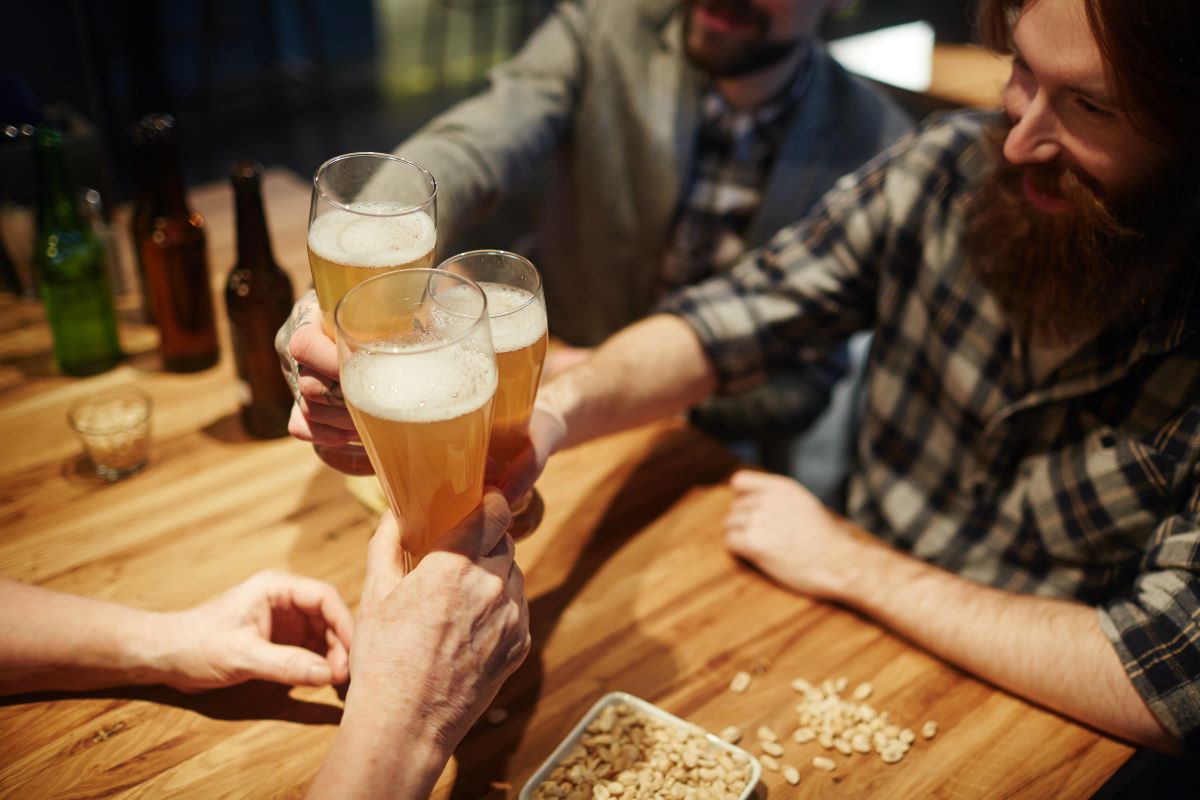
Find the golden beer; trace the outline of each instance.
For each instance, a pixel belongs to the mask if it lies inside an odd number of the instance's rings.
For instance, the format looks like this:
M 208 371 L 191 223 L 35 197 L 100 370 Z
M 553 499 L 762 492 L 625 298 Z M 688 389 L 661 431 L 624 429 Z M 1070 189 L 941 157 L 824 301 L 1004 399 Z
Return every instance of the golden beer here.
M 480 284 L 488 300 L 489 316 L 499 375 L 489 452 L 489 458 L 499 465 L 501 474 L 526 445 L 528 425 L 536 395 L 548 343 L 547 325 L 544 307 L 528 290 L 502 284 L 486 282 Z
M 406 573 L 432 548 L 434 542 L 467 516 L 480 503 L 498 373 L 491 355 L 461 343 L 429 350 L 413 345 L 397 345 L 384 351 L 363 349 L 352 354 L 341 370 L 343 392 L 358 431 L 400 526 Z
M 308 231 L 308 257 L 326 334 L 332 338 L 334 334 L 333 311 L 347 291 L 367 279 L 390 270 L 432 267 L 436 242 L 436 226 L 433 218 L 425 211 L 410 211 L 409 207 L 391 203 L 355 203 L 346 209 L 336 208 L 313 218 Z

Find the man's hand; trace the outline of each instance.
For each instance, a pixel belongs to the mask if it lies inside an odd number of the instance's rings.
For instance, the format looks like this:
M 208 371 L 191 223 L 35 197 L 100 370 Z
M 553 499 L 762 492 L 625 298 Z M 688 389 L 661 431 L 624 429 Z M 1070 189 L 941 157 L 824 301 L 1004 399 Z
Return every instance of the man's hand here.
M 499 487 L 510 504 L 515 503 L 526 495 L 540 476 L 550 456 L 560 448 L 565 440 L 567 428 L 563 417 L 547 404 L 535 404 L 530 419 L 528 441 L 525 448 L 509 465 L 505 474 L 488 474 L 487 482 Z
M 745 559 L 788 588 L 823 599 L 838 599 L 844 595 L 858 577 L 860 556 L 866 548 L 882 548 L 881 544 L 864 539 L 804 487 L 789 477 L 744 470 L 734 474 L 731 483 L 735 496 L 725 520 L 725 542 L 732 553 Z
M 341 727 L 330 752 L 309 793 L 309 798 L 427 797 L 458 742 L 494 698 L 505 679 L 522 663 L 530 649 L 529 616 L 522 571 L 514 562 L 514 543 L 506 531 L 512 517 L 500 493 L 489 489 L 480 507 L 442 540 L 406 577 L 401 575 L 398 558 L 400 536 L 395 517 L 386 512 L 369 546 L 367 570 L 351 662 L 352 682 Z
M 357 434 L 340 389 L 338 357 L 335 343 L 325 335 L 320 324 L 321 312 L 314 292 L 310 290 L 296 302 L 288 319 L 276 334 L 275 344 L 283 368 L 296 400 L 289 422 L 288 431 L 295 438 L 321 445 L 356 459 L 358 463 L 367 464 L 365 452 L 361 445 L 348 443 L 357 440 Z M 340 463 L 335 457 L 332 463 Z
M 569 369 L 588 360 L 595 349 L 560 345 L 549 350 L 546 356 L 541 377 L 541 383 L 550 381 Z
M 164 683 L 188 692 L 233 685 L 254 679 L 309 686 L 345 683 L 348 678 L 348 653 L 354 628 L 351 613 L 334 587 L 321 581 L 269 570 L 257 574 L 215 598 L 187 611 L 160 616 L 167 643 Z
M 402 577 L 399 565 L 400 534 L 395 518 L 388 511 L 371 541 L 355 646 L 350 658 L 355 687 L 367 687 L 376 694 L 373 703 L 392 702 L 405 707 L 434 729 L 440 742 L 456 743 L 491 702 L 504 680 L 522 663 L 530 647 L 523 574 L 514 561 L 515 546 L 506 531 L 512 517 L 500 493 L 489 489 L 480 507 L 443 539 L 409 575 Z

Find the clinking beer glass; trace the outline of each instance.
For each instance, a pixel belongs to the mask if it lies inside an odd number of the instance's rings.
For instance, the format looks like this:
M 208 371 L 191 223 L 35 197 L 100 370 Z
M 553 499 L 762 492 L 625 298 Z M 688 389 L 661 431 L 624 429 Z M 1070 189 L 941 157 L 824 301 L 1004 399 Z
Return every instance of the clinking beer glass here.
M 438 268 L 456 274 L 464 275 L 479 284 L 486 296 L 499 377 L 488 457 L 490 472 L 502 476 L 528 443 L 528 428 L 548 344 L 547 320 L 540 274 L 530 261 L 514 253 L 495 250 L 476 250 L 456 255 L 442 262 Z M 509 531 L 515 540 L 531 533 L 540 523 L 544 508 L 540 494 L 535 489 L 512 505 L 513 522 Z
M 308 256 L 326 335 L 335 337 L 334 310 L 347 291 L 367 279 L 390 270 L 432 267 L 436 243 L 436 181 L 427 170 L 409 161 L 389 154 L 364 152 L 340 155 L 322 164 L 314 174 L 308 233 Z M 371 473 L 365 459 L 315 444 L 314 449 L 323 460 L 345 473 L 361 475 Z
M 467 516 L 481 501 L 497 383 L 497 369 L 484 291 L 468 278 L 441 270 L 409 269 L 372 277 L 349 290 L 336 307 L 335 320 L 342 391 L 355 425 L 400 528 L 403 572 L 409 572 L 445 533 Z

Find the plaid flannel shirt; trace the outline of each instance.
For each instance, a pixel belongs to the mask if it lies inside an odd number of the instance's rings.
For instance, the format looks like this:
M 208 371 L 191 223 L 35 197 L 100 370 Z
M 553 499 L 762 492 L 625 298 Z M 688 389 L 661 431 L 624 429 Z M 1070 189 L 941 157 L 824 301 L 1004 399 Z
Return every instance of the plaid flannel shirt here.
M 659 289 L 666 291 L 692 284 L 734 264 L 745 252 L 744 235 L 758 210 L 770 171 L 788 128 L 791 112 L 796 108 L 810 81 L 811 71 L 806 62 L 780 97 L 753 109 L 736 109 L 712 86 L 707 87 L 701 101 L 701 118 L 692 165 L 662 267 Z
M 780 232 L 767 247 L 728 272 L 669 298 L 663 309 L 683 316 L 698 332 L 727 392 L 753 385 L 771 371 L 814 361 L 857 330 L 875 330 L 847 514 L 860 526 L 914 556 L 973 580 L 1007 590 L 1078 600 L 1096 606 L 1100 622 L 1136 689 L 1166 728 L 1193 750 L 1200 749 L 1200 357 L 1200 272 L 1194 247 L 1157 315 L 1137 327 L 1103 330 L 1038 384 L 1033 382 L 1026 349 L 1007 323 L 998 304 L 966 265 L 962 242 L 965 206 L 985 166 L 980 134 L 989 117 L 975 113 L 939 117 L 837 185 L 807 219 Z

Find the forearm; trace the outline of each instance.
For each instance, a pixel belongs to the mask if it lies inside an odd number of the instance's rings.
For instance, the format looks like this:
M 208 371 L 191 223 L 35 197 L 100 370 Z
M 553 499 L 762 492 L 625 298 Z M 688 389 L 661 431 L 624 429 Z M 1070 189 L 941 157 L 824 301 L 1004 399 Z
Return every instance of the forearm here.
M 668 315 L 656 315 L 629 326 L 608 339 L 587 361 L 568 370 L 541 390 L 539 401 L 561 414 L 567 425 L 566 447 L 610 433 L 635 427 L 682 412 L 712 394 L 717 384 L 716 374 L 693 330 L 680 318 Z
M 439 743 L 421 729 L 422 717 L 416 713 L 408 713 L 394 704 L 375 698 L 364 698 L 364 686 L 352 686 L 341 724 L 332 746 L 307 795 L 310 800 L 390 797 L 399 800 L 420 800 L 429 796 L 451 755 L 452 747 Z
M 1095 609 L 1075 602 L 1010 593 L 981 585 L 879 545 L 865 545 L 857 575 L 840 587 L 836 599 L 868 615 L 950 663 L 1014 693 L 1116 736 L 1160 750 L 1175 751 L 1178 747 L 1134 689 L 1108 639 L 1100 629 Z
M 162 615 L 0 579 L 0 695 L 59 689 L 78 691 L 114 686 L 155 683 L 161 680 L 166 668 L 165 625 Z

